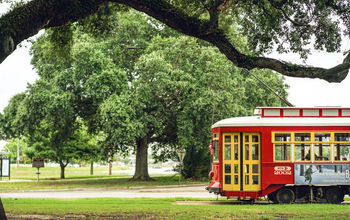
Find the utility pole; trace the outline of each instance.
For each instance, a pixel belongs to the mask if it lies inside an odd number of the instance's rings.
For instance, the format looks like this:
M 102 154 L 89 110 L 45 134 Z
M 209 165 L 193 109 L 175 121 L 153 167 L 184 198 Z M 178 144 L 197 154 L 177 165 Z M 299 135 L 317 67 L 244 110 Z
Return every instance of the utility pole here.
M 109 163 L 109 175 L 112 175 L 112 169 L 113 155 L 113 151 L 110 152 Z
M 16 164 L 17 162 L 17 167 L 19 167 L 20 158 L 19 154 L 20 156 L 19 151 L 19 136 L 17 139 L 17 157 Z

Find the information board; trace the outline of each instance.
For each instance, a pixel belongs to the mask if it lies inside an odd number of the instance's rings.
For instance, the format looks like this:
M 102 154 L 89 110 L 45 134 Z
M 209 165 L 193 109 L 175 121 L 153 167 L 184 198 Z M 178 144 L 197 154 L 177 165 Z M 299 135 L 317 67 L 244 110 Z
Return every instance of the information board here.
M 39 157 L 33 159 L 32 167 L 39 168 L 44 167 L 44 159 L 43 159 Z
M 6 158 L 0 157 L 0 178 L 3 177 L 9 177 L 10 179 L 10 158 Z
M 9 175 L 10 162 L 9 158 L 3 158 L 2 161 L 2 176 L 4 177 L 8 177 Z

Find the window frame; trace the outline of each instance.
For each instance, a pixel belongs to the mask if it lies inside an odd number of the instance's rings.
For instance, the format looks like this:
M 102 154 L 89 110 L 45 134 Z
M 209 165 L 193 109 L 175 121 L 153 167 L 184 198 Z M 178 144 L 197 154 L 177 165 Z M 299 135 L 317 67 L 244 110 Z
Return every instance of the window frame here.
M 220 159 L 220 152 L 219 135 L 220 137 L 219 133 L 213 133 L 212 138 L 213 153 L 213 157 L 212 158 L 213 163 L 219 163 Z M 215 141 L 217 141 L 217 143 L 218 143 L 216 147 L 218 148 L 217 151 L 217 160 L 215 160 Z
M 350 141 L 335 141 L 335 134 L 350 134 L 350 131 L 271 131 L 271 140 L 273 148 L 273 162 L 281 162 L 304 163 L 343 163 L 350 162 L 350 151 L 349 156 L 346 160 L 335 160 L 336 154 L 335 149 L 336 151 L 336 144 L 346 144 L 350 145 Z M 300 144 L 310 145 L 310 160 L 304 161 L 300 160 L 296 160 L 295 155 L 296 145 Z M 276 144 L 290 144 L 290 160 L 276 160 Z M 329 160 L 316 160 L 315 156 L 316 150 L 316 146 L 317 144 L 325 145 L 329 145 L 330 151 Z M 295 141 L 295 134 L 299 133 L 310 133 L 310 141 Z M 330 134 L 330 141 L 315 141 L 316 134 L 320 134 L 318 133 Z M 290 141 L 275 141 L 275 134 L 290 134 Z
M 332 161 L 335 163 L 343 163 L 350 162 L 350 157 L 345 160 L 335 160 L 335 157 L 336 144 L 346 144 L 350 145 L 350 140 L 348 141 L 336 141 L 335 138 L 335 134 L 350 134 L 350 132 L 348 131 L 336 131 L 338 132 L 333 132 L 333 139 L 334 141 L 332 143 Z
M 292 148 L 292 142 L 291 142 L 294 138 L 293 133 L 291 132 L 272 132 L 272 136 L 273 150 L 273 161 L 276 162 L 292 162 L 292 155 L 293 157 Z M 276 160 L 276 152 L 275 148 L 276 144 L 289 144 L 290 146 L 290 159 L 288 160 Z M 290 141 L 275 141 L 275 134 L 290 134 Z

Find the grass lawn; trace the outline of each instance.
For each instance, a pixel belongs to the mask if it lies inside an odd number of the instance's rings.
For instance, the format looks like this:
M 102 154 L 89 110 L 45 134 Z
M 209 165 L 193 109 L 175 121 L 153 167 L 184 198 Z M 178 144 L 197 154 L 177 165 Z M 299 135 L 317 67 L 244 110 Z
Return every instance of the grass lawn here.
M 131 177 L 130 175 L 116 175 L 108 176 L 108 167 L 94 167 L 94 175 L 90 175 L 90 167 L 80 167 L 76 168 L 67 166 L 65 174 L 67 179 L 63 180 L 59 179 L 60 173 L 60 167 L 45 167 L 40 169 L 40 182 L 32 181 L 19 182 L 11 181 L 0 181 L 0 191 L 30 190 L 64 189 L 85 188 L 124 188 L 148 186 L 178 185 L 178 176 L 160 176 L 162 175 L 152 176 L 156 181 L 147 182 L 141 181 L 129 181 Z M 28 167 L 19 167 L 11 166 L 11 179 L 36 180 L 36 168 Z M 207 181 L 203 182 L 200 181 L 184 180 L 180 184 L 186 184 L 207 183 Z M 113 170 L 119 170 L 132 169 L 127 167 L 113 167 Z M 99 179 L 91 179 L 93 178 L 101 178 Z
M 108 166 L 100 166 L 98 167 L 94 167 L 94 175 L 90 175 L 90 167 L 66 167 L 65 171 L 65 175 L 66 179 L 79 178 L 85 178 L 106 177 L 110 177 L 108 174 Z M 36 180 L 38 176 L 36 175 L 37 169 L 32 167 L 21 167 L 11 166 L 11 172 L 10 170 L 11 179 L 19 179 Z M 40 169 L 40 179 L 60 179 L 60 167 L 44 167 Z M 112 169 L 113 171 L 118 170 L 122 170 L 133 169 L 130 167 L 113 167 Z
M 235 205 L 226 203 L 223 205 L 180 205 L 175 202 L 179 201 L 194 200 L 200 200 L 198 199 L 172 198 L 164 199 L 136 198 L 132 199 L 110 198 L 92 198 L 88 199 L 3 199 L 4 207 L 8 216 L 15 219 L 19 218 L 22 215 L 28 219 L 31 215 L 45 215 L 34 218 L 49 217 L 52 219 L 63 217 L 63 215 L 70 216 L 74 218 L 105 219 L 204 219 L 300 219 L 350 219 L 350 205 L 310 204 L 276 205 L 269 204 L 267 205 Z
M 155 186 L 174 185 L 178 185 L 178 176 L 162 176 L 160 177 L 152 177 L 156 181 L 130 181 L 130 177 L 118 178 L 89 179 L 69 180 L 51 180 L 35 182 L 36 181 L 24 182 L 0 182 L 0 191 L 5 191 L 28 190 L 36 190 L 59 189 L 63 189 L 86 188 L 106 188 L 104 189 L 113 188 L 127 188 L 134 187 Z M 208 183 L 206 182 L 194 181 L 190 180 L 181 181 L 181 184 L 189 184 Z

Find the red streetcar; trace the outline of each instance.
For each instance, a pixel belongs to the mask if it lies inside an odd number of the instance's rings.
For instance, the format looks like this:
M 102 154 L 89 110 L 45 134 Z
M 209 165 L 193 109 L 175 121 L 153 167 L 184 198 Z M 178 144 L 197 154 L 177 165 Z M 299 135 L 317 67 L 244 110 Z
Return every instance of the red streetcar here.
M 207 188 L 208 191 L 228 198 L 253 199 L 266 196 L 275 203 L 292 203 L 296 201 L 313 201 L 318 202 L 341 203 L 345 195 L 350 193 L 350 108 L 330 107 L 300 108 L 290 107 L 259 107 L 254 112 L 256 116 L 230 118 L 219 121 L 212 126 L 212 143 L 210 150 L 212 157 L 212 170 L 210 174 L 211 182 Z

